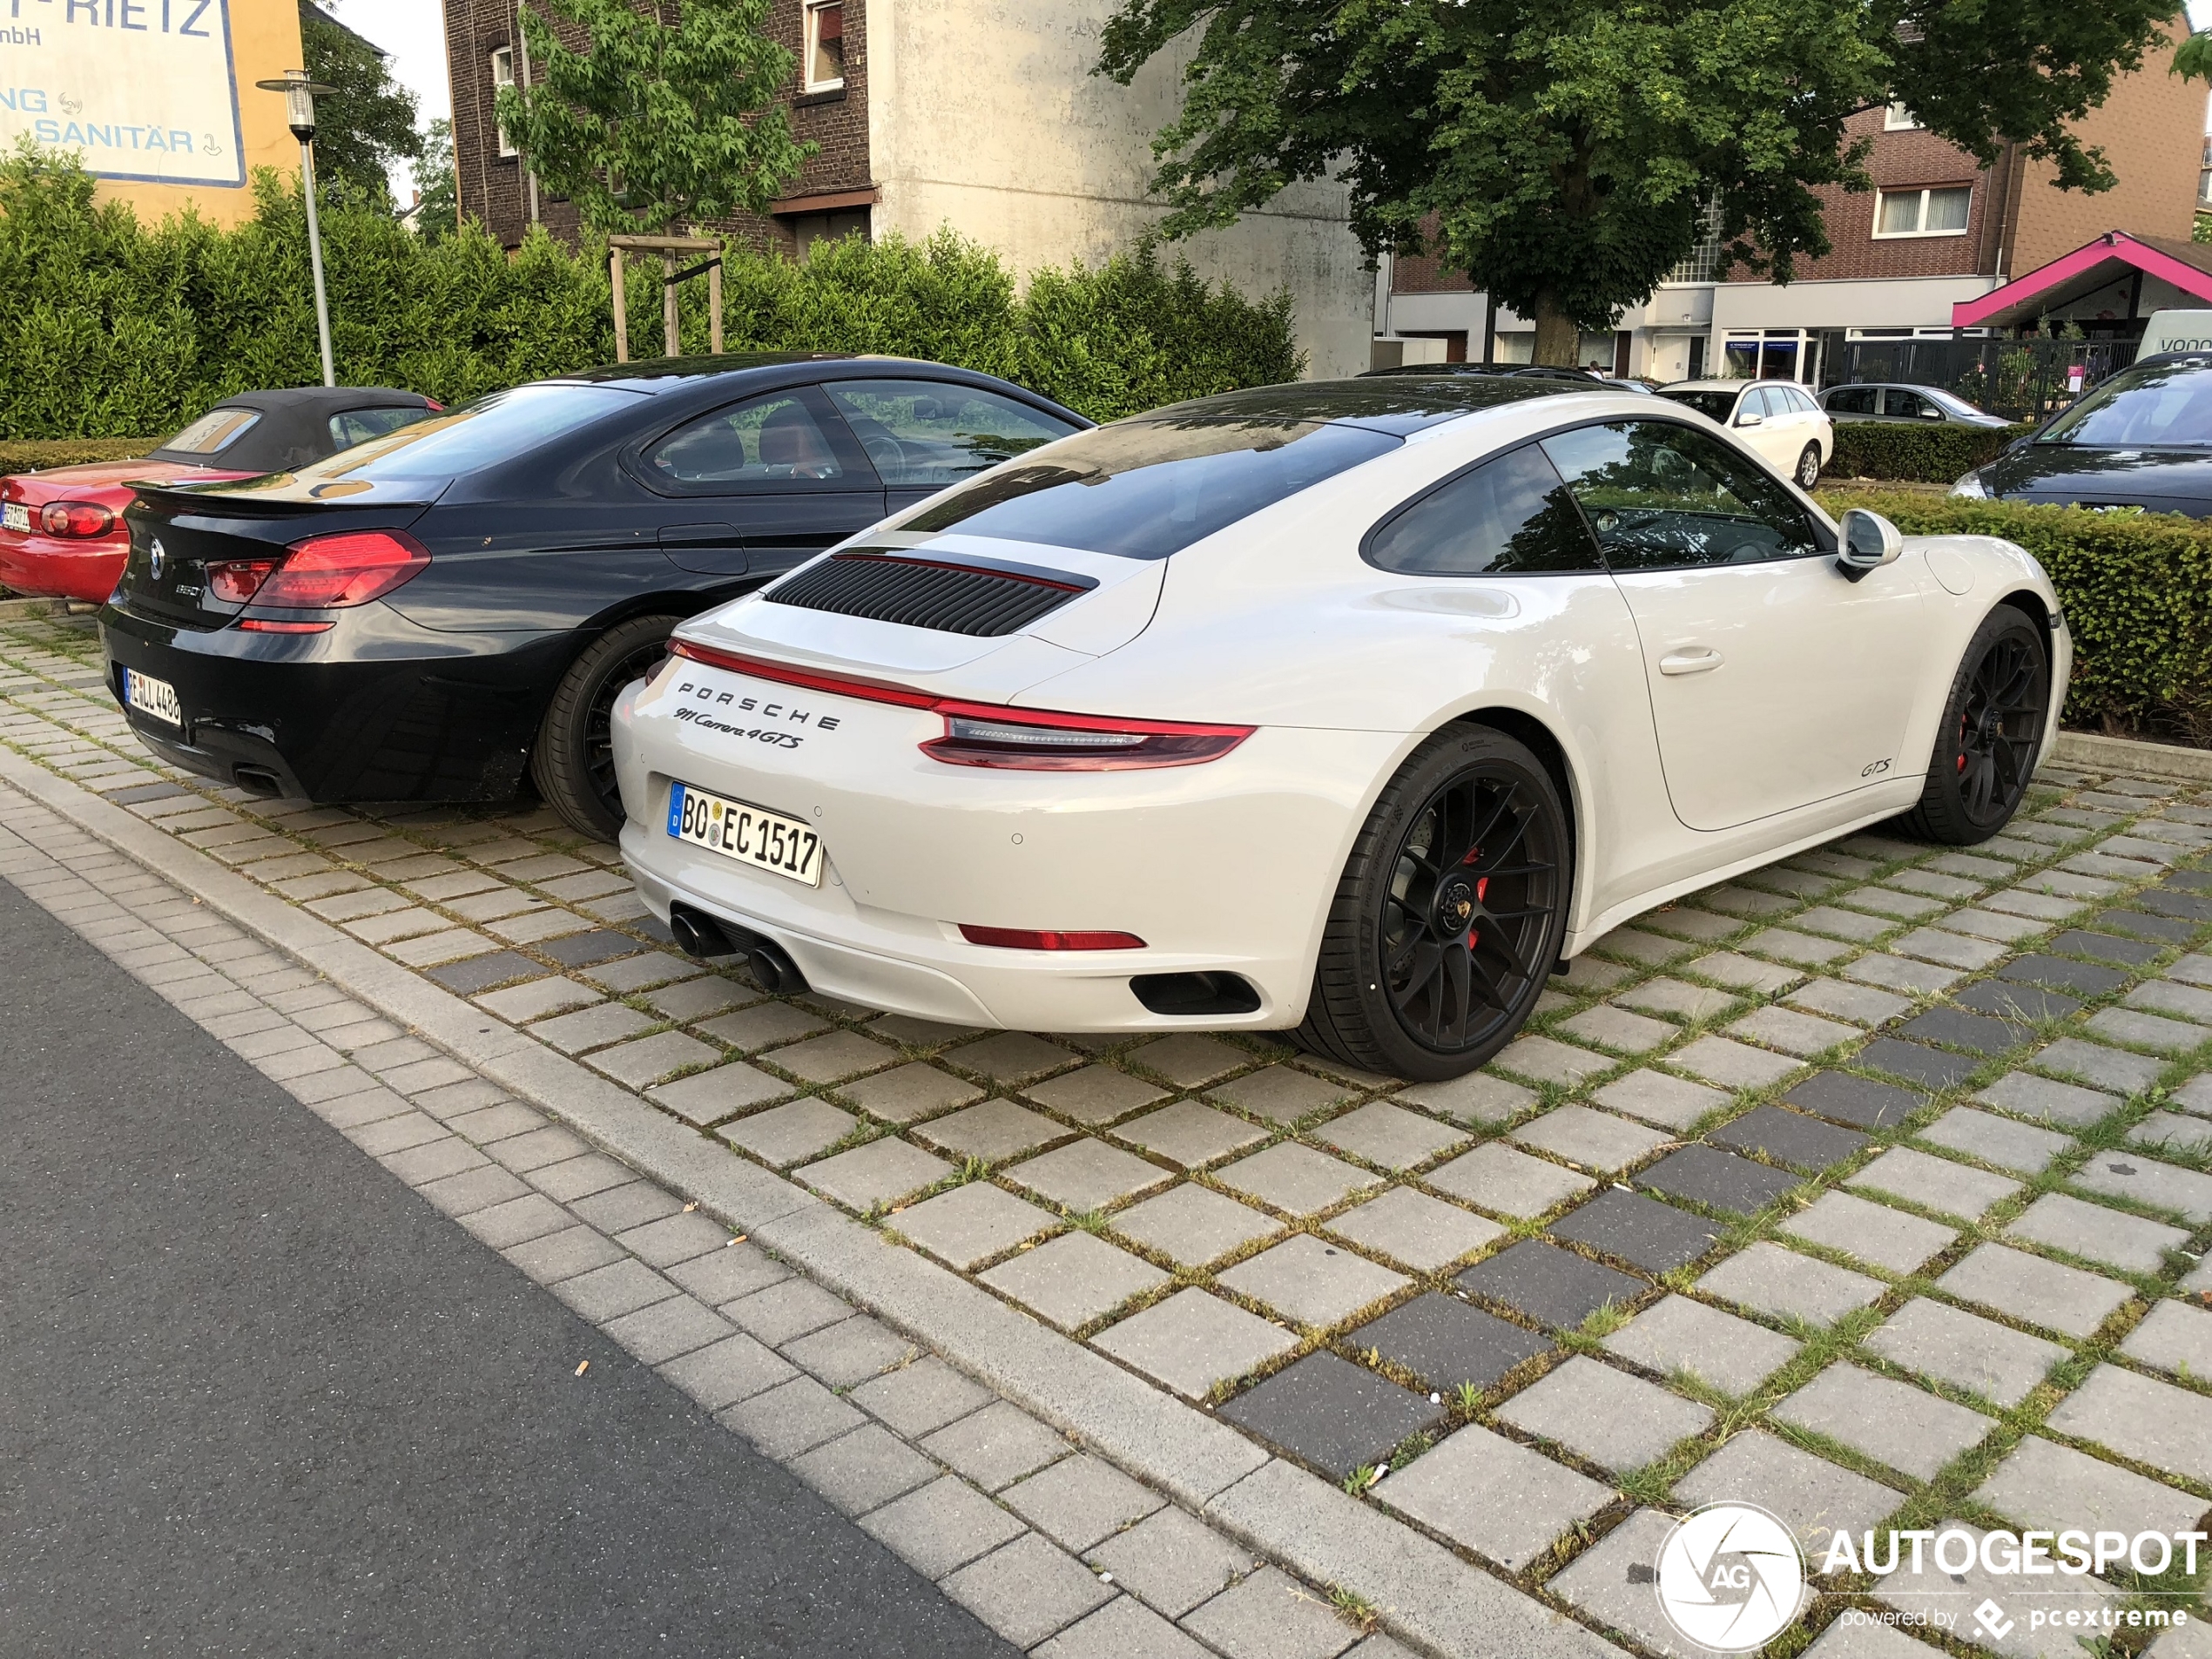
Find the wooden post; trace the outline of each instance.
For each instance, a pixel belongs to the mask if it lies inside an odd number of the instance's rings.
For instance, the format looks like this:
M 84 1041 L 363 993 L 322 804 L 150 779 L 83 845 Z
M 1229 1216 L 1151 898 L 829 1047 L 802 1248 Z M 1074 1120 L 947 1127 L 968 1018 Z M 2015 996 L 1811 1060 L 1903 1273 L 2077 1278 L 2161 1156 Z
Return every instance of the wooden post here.
M 618 246 L 610 251 L 610 280 L 616 347 L 616 360 L 618 363 L 630 361 L 624 274 L 624 251 Z
M 663 304 L 665 356 L 672 359 L 680 356 L 678 292 L 670 280 L 675 274 L 676 262 L 672 254 L 662 255 L 664 272 Z
M 707 272 L 708 291 L 711 316 L 710 329 L 710 351 L 718 355 L 723 354 L 725 347 L 723 303 L 722 268 L 718 253 L 714 256 L 718 261 Z

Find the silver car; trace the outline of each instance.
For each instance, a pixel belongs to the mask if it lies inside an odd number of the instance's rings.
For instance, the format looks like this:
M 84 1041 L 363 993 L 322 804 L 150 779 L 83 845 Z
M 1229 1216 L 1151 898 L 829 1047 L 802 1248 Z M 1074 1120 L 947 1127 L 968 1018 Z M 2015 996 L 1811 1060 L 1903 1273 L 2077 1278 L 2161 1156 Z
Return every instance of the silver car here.
M 1949 391 L 1927 386 L 1886 383 L 1839 385 L 1821 395 L 1820 403 L 1835 420 L 1950 424 L 1995 428 L 2010 424 L 2001 417 L 1986 413 Z

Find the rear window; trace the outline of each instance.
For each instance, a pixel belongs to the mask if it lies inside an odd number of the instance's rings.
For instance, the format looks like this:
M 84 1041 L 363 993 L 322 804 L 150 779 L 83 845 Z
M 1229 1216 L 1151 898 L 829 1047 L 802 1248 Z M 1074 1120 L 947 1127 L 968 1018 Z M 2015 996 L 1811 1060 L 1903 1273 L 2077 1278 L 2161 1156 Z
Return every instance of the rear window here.
M 2212 447 L 2212 365 L 2184 361 L 2134 368 L 2105 383 L 2061 415 L 2037 439 L 2038 442 L 2103 447 L 2161 446 Z
M 1136 421 L 1102 428 L 1063 440 L 1030 463 L 1015 465 L 966 486 L 896 528 L 907 531 L 962 533 L 1145 559 L 1163 558 L 1270 505 L 1399 446 L 1400 439 L 1364 428 L 1307 421 Z
M 635 406 L 640 394 L 601 385 L 536 384 L 487 395 L 457 410 L 410 423 L 300 470 L 299 478 L 308 481 L 333 478 L 374 481 L 401 478 L 452 477 L 519 455 L 542 442 L 623 408 Z
M 250 408 L 219 408 L 206 413 L 159 448 L 163 453 L 205 457 L 219 454 L 261 419 L 260 412 Z
M 1662 388 L 1660 395 L 1670 400 L 1694 408 L 1719 422 L 1727 423 L 1734 408 L 1738 394 L 1733 390 L 1681 390 Z
M 426 416 L 428 412 L 421 407 L 394 406 L 345 411 L 329 417 L 328 427 L 334 449 L 345 448 L 388 433 Z

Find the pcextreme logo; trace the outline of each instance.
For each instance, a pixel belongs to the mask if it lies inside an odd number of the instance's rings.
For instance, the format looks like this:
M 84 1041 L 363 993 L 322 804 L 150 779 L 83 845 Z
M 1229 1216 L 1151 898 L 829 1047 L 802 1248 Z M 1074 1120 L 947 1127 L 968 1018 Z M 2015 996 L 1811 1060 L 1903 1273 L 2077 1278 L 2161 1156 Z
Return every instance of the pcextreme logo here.
M 1667 1622 L 1689 1642 L 1723 1654 L 1757 1651 L 1797 1617 L 1804 1596 L 1805 1562 L 1791 1529 L 1774 1514 L 1752 1505 L 1722 1502 L 1695 1510 L 1676 1524 L 1661 1545 L 1656 1576 L 1658 1602 Z

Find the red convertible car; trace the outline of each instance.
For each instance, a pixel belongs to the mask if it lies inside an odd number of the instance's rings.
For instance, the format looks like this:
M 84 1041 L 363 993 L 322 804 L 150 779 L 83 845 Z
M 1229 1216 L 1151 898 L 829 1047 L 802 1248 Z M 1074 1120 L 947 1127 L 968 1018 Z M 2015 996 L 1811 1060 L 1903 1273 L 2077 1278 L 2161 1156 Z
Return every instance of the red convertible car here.
M 145 458 L 58 468 L 0 478 L 0 585 L 21 595 L 103 602 L 112 593 L 130 550 L 122 514 L 132 499 L 132 483 L 230 480 L 297 469 L 441 410 L 439 402 L 393 388 L 314 388 L 239 394 L 224 400 Z

